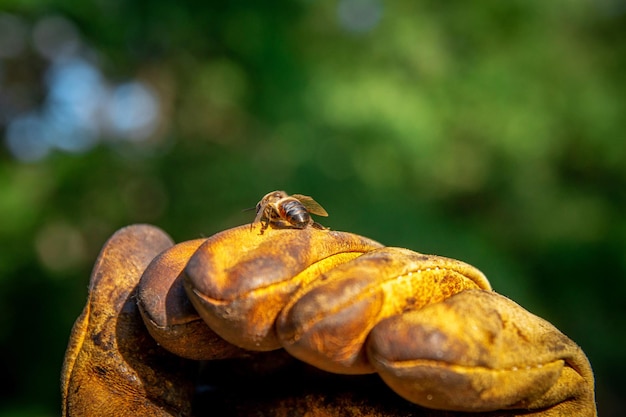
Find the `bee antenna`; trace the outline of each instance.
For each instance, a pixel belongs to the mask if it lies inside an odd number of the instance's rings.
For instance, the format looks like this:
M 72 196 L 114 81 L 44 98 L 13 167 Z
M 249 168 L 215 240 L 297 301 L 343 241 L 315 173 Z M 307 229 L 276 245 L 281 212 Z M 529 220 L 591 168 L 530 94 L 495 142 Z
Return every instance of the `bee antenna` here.
M 240 211 L 244 212 L 251 211 L 256 209 L 256 207 L 250 207 L 248 208 L 243 209 Z

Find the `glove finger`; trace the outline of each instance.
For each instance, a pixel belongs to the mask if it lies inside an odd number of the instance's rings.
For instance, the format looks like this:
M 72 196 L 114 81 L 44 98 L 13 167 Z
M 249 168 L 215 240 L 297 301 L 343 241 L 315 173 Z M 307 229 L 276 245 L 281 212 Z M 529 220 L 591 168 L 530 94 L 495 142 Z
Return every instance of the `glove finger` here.
M 180 243 L 159 254 L 150 264 L 143 273 L 137 295 L 137 301 L 141 315 L 150 334 L 162 347 L 175 354 L 182 357 L 195 360 L 204 360 L 221 359 L 244 355 L 245 351 L 229 343 L 220 337 L 206 325 L 192 305 L 185 291 L 183 283 L 183 270 L 192 255 L 206 239 L 197 239 Z
M 62 372 L 63 415 L 88 416 L 102 416 L 119 415 L 121 409 L 126 415 L 155 416 L 189 415 L 191 411 L 190 403 L 193 389 L 190 379 L 193 371 L 188 362 L 161 349 L 149 335 L 140 319 L 135 300 L 135 290 L 143 271 L 155 256 L 172 245 L 171 239 L 158 228 L 145 225 L 136 225 L 123 228 L 114 234 L 104 245 L 92 272 L 87 303 L 72 331 Z
M 425 305 L 441 301 L 458 292 L 471 288 L 490 289 L 488 282 L 482 273 L 468 264 L 443 257 L 420 254 L 406 249 L 388 247 L 375 250 L 334 268 L 296 293 L 285 307 L 277 321 L 277 331 L 284 348 L 296 357 L 319 368 L 336 373 L 353 374 L 375 372 L 362 348 L 368 334 L 377 323 L 388 317 L 399 314 L 406 310 L 420 308 Z
M 593 391 L 593 383 L 588 362 L 578 347 L 548 322 L 528 312 L 510 300 L 493 292 L 469 290 L 455 295 L 442 302 L 396 316 L 382 322 L 372 330 L 368 343 L 368 357 L 385 382 L 399 394 L 410 401 L 430 408 L 463 411 L 487 411 L 505 409 L 535 409 L 553 405 Z
M 373 249 L 381 247 L 379 243 L 354 234 L 310 228 L 302 230 L 269 228 L 262 234 L 245 225 L 216 234 L 205 241 L 191 257 L 185 271 L 185 288 L 192 303 L 203 319 L 216 333 L 229 342 L 244 349 L 260 351 L 281 348 L 274 327 L 276 318 L 293 293 L 303 285 L 330 269 Z

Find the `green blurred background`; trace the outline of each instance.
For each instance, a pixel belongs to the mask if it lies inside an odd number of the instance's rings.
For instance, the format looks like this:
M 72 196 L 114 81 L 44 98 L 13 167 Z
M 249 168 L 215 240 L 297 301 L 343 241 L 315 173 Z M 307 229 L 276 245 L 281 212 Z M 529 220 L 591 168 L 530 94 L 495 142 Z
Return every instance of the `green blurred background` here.
M 59 373 L 70 328 L 83 306 L 91 266 L 104 240 L 120 226 L 143 221 L 163 227 L 178 241 L 205 236 L 251 220 L 252 214 L 240 211 L 255 204 L 263 194 L 275 189 L 314 196 L 331 214 L 324 225 L 362 234 L 391 245 L 457 258 L 476 265 L 487 274 L 496 290 L 550 321 L 584 348 L 596 372 L 599 415 L 616 416 L 624 413 L 626 253 L 626 2 L 619 0 L 432 1 L 334 0 L 250 1 L 0 0 L 0 370 L 0 416 L 53 416 L 59 414 Z

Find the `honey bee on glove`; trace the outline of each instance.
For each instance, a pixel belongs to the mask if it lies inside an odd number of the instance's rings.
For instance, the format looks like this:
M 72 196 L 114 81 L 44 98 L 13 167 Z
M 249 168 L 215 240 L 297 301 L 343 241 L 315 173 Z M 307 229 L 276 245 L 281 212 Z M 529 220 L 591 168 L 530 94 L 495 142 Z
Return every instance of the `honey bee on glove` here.
M 261 234 L 266 230 L 269 224 L 281 228 L 292 228 L 303 229 L 309 226 L 319 229 L 325 229 L 325 227 L 311 219 L 311 214 L 326 217 L 329 215 L 324 208 L 312 198 L 308 196 L 297 194 L 289 195 L 284 191 L 274 191 L 265 195 L 256 206 L 256 216 L 250 227 L 260 222 L 261 224 Z

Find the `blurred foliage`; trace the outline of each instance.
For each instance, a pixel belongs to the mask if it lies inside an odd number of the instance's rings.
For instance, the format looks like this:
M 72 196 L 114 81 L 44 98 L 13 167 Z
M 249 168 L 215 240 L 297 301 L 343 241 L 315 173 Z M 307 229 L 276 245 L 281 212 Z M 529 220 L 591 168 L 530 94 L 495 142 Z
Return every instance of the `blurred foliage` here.
M 623 122 L 626 115 L 626 4 L 622 0 L 484 1 L 394 1 L 370 0 L 233 2 L 179 1 L 2 0 L 0 10 L 0 124 L 6 146 L 0 148 L 0 365 L 4 372 L 0 385 L 0 415 L 58 415 L 58 378 L 69 331 L 85 300 L 89 271 L 101 245 L 114 230 L 129 223 L 146 222 L 163 227 L 178 241 L 204 236 L 252 220 L 242 209 L 253 206 L 264 193 L 276 189 L 312 195 L 331 213 L 324 225 L 363 234 L 387 244 L 458 258 L 482 268 L 497 290 L 553 323 L 582 346 L 595 369 L 600 416 L 618 416 L 626 409 L 624 401 L 626 292 L 626 141 Z M 42 115 L 47 102 L 54 108 L 50 70 L 69 56 L 83 59 L 107 89 L 134 79 L 153 90 L 159 114 L 148 132 L 130 139 L 101 127 L 84 143 L 54 145 L 22 161 L 10 146 L 37 144 L 38 137 L 16 136 L 15 120 L 27 113 Z M 134 105 L 129 120 L 146 114 L 144 106 Z

